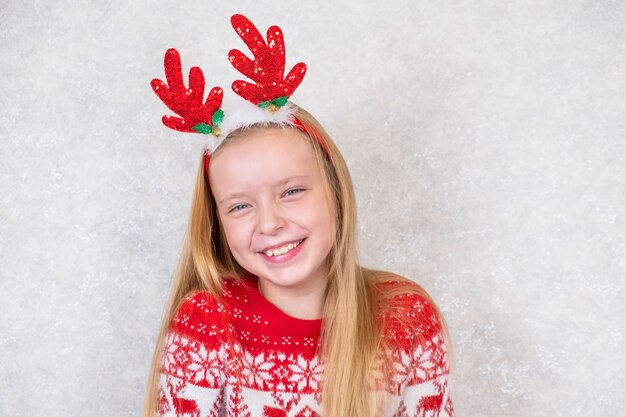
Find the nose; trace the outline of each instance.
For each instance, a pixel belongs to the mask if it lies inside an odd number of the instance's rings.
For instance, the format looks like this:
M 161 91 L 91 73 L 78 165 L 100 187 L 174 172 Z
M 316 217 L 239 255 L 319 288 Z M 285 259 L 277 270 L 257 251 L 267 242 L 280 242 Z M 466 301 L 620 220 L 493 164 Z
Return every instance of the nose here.
M 275 234 L 277 231 L 285 226 L 285 220 L 281 213 L 279 205 L 274 202 L 270 202 L 258 206 L 258 214 L 257 229 L 260 234 Z

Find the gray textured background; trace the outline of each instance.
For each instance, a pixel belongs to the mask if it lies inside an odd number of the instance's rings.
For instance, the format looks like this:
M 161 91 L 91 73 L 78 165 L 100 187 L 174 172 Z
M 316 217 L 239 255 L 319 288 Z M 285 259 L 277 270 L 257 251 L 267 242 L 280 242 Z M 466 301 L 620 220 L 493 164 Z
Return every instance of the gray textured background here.
M 622 1 L 597 0 L 495 1 L 256 1 L 61 1 L 0 1 L 0 416 L 137 416 L 141 407 L 149 362 L 185 226 L 201 143 L 193 137 L 168 131 L 159 121 L 166 110 L 149 88 L 150 78 L 163 76 L 162 59 L 167 47 L 180 49 L 184 66 L 201 65 L 210 85 L 228 86 L 237 75 L 225 59 L 229 49 L 243 45 L 228 24 L 231 13 L 243 12 L 264 29 L 279 23 L 286 34 L 288 65 L 305 60 L 310 71 L 293 99 L 316 115 L 335 138 L 350 165 L 358 195 L 362 262 L 398 272 L 417 280 L 435 296 L 447 318 L 455 348 L 454 398 L 458 416 L 622 416 L 626 407 L 625 321 L 626 231 L 626 4 Z

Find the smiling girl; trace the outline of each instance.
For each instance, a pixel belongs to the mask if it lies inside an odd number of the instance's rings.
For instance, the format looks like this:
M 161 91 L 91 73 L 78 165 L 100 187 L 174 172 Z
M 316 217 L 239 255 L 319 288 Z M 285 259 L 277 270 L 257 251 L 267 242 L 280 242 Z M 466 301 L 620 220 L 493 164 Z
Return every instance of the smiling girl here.
M 303 78 L 307 66 L 298 63 L 284 79 L 284 45 L 279 27 L 270 26 L 266 42 L 248 19 L 236 14 L 232 19 L 233 27 L 255 55 L 252 61 L 236 50 L 229 54 L 232 65 L 257 83 L 233 82 L 233 90 L 255 106 L 230 116 L 220 110 L 222 90 L 215 86 L 203 104 L 204 78 L 199 68 L 191 69 L 188 90 L 183 84 L 180 59 L 176 50 L 167 51 L 165 61 L 167 83 L 153 79 L 154 92 L 181 118 L 165 116 L 162 122 L 176 130 L 205 133 L 210 142 L 200 161 L 185 242 L 152 363 L 143 416 L 327 416 L 331 417 L 416 416 L 453 416 L 448 386 L 449 372 L 445 326 L 434 302 L 419 285 L 394 274 L 362 268 L 357 259 L 355 198 L 349 172 L 341 154 L 325 130 L 308 112 L 286 100 Z
M 230 139 L 213 154 L 210 169 L 210 188 L 216 203 L 219 221 L 222 226 L 229 250 L 237 262 L 248 274 L 258 277 L 258 287 L 265 298 L 290 316 L 303 319 L 316 319 L 322 316 L 328 266 L 325 261 L 332 247 L 335 234 L 334 204 L 323 181 L 323 172 L 318 168 L 314 150 L 304 134 L 292 128 L 268 128 L 248 129 L 248 133 L 236 140 Z

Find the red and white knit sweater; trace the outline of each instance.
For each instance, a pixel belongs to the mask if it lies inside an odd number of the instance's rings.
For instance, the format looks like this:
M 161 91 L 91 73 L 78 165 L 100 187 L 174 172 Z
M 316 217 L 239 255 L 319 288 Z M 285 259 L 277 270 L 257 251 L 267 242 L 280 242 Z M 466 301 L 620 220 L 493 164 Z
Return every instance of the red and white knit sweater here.
M 260 293 L 255 278 L 246 278 L 241 281 L 226 281 L 224 297 L 219 301 L 207 292 L 196 292 L 188 295 L 177 312 L 167 335 L 159 384 L 159 416 L 229 417 L 317 417 L 322 415 L 320 387 L 324 367 L 317 352 L 323 320 L 302 320 L 288 316 L 266 300 Z M 446 417 L 454 415 L 448 388 L 448 362 L 442 333 L 435 311 L 427 301 L 420 297 L 412 295 L 401 297 L 408 304 L 413 328 L 389 325 L 384 335 L 391 345 L 396 375 L 392 381 L 383 381 L 389 392 L 387 410 L 383 415 L 397 417 L 437 416 Z M 422 344 L 409 343 L 417 337 L 425 340 Z

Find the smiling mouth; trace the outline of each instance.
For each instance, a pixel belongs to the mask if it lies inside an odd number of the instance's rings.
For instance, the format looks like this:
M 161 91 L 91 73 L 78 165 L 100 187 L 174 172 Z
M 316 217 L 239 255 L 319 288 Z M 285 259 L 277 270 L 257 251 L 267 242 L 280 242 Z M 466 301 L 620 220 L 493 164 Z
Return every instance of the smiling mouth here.
M 289 243 L 281 247 L 264 251 L 262 253 L 269 257 L 271 257 L 285 254 L 299 246 L 304 240 L 303 238 L 302 240 L 294 242 Z

